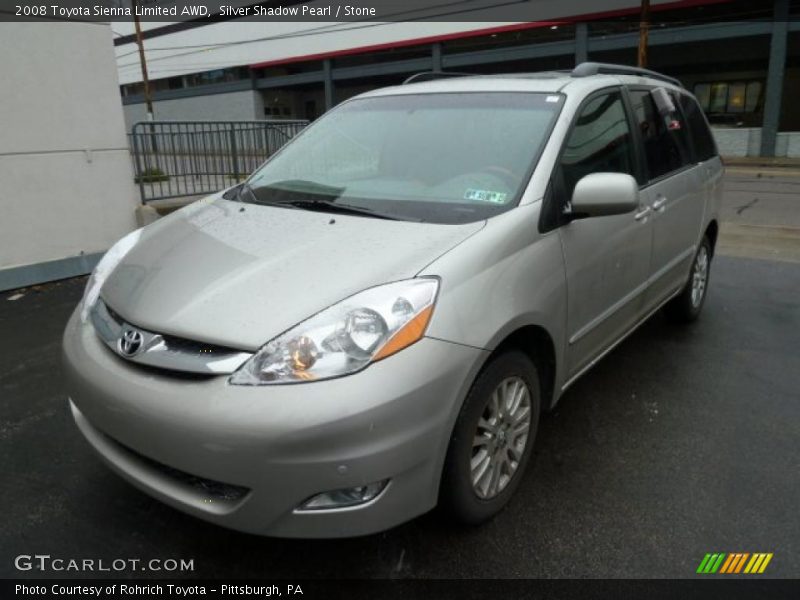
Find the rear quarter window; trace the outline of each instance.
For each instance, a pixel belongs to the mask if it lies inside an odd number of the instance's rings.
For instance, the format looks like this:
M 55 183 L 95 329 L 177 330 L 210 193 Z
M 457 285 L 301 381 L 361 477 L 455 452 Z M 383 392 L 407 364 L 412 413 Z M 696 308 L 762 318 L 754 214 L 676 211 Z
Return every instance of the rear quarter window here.
M 697 102 L 689 96 L 684 94 L 680 94 L 680 103 L 689 126 L 690 133 L 694 148 L 696 160 L 703 161 L 710 159 L 718 154 L 715 141 L 705 118 Z

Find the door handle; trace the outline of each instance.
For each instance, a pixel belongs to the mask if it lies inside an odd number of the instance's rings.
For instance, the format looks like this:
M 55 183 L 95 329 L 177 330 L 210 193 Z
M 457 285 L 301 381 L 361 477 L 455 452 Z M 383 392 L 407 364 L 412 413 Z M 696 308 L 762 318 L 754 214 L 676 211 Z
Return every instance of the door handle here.
M 654 203 L 653 202 L 652 209 L 658 212 L 663 212 L 664 208 L 668 201 L 666 197 L 662 195 L 659 195 Z
M 641 221 L 647 218 L 651 211 L 652 210 L 650 206 L 647 206 L 633 216 L 636 221 Z

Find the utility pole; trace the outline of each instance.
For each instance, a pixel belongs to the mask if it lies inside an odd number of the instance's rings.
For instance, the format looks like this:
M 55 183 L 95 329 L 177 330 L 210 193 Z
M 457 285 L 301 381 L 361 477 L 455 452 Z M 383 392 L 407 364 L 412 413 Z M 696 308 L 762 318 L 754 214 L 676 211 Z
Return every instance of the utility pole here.
M 650 22 L 650 0 L 642 0 L 641 5 L 638 56 L 637 65 L 642 68 L 647 67 L 648 59 L 648 42 Z
M 131 0 L 134 14 L 134 19 L 136 38 L 137 43 L 144 88 L 144 96 L 146 107 L 148 120 L 153 122 L 153 109 L 151 92 L 143 43 L 142 33 L 137 8 L 137 0 Z

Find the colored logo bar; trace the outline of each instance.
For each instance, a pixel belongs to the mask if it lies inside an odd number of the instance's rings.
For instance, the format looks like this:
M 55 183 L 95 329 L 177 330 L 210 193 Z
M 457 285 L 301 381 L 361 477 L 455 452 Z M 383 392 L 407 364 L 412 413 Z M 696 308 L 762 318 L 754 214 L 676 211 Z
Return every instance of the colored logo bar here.
M 697 569 L 696 573 L 701 574 L 759 574 L 764 573 L 767 566 L 773 557 L 773 553 L 708 553 L 704 557 Z

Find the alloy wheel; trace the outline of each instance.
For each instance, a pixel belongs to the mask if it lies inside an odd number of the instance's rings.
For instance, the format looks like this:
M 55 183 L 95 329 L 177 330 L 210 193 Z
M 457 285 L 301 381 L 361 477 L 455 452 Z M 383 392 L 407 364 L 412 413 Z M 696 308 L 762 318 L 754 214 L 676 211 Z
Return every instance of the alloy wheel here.
M 531 399 L 529 387 L 522 378 L 515 376 L 503 380 L 492 393 L 480 418 L 473 439 L 470 465 L 472 488 L 479 498 L 486 500 L 494 498 L 504 490 L 517 472 L 527 444 L 531 423 Z
M 705 293 L 708 275 L 709 258 L 708 251 L 705 245 L 701 245 L 697 254 L 693 268 L 692 274 L 691 293 L 691 300 L 692 304 L 696 309 L 701 303 Z

